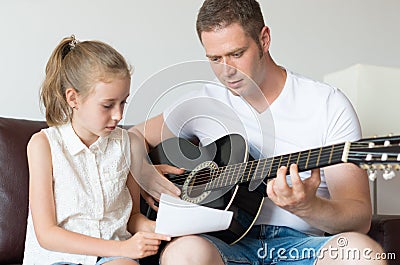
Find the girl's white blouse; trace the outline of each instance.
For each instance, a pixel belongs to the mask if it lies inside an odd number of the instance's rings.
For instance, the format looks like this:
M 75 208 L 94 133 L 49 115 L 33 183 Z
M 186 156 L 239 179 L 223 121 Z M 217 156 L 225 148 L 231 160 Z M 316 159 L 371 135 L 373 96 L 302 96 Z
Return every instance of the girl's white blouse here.
M 130 144 L 127 131 L 118 127 L 105 137 L 101 137 L 88 148 L 83 143 L 75 133 L 70 123 L 61 126 L 44 129 L 50 145 L 53 169 L 53 184 L 57 223 L 61 227 L 67 230 L 102 239 L 125 240 L 132 236 L 127 230 L 127 223 L 132 210 L 132 200 L 126 184 L 130 166 Z M 32 222 L 31 212 L 29 211 L 26 241 L 23 265 L 40 265 L 63 261 L 91 265 L 96 263 L 97 257 L 71 254 L 49 251 L 40 247 L 36 238 Z

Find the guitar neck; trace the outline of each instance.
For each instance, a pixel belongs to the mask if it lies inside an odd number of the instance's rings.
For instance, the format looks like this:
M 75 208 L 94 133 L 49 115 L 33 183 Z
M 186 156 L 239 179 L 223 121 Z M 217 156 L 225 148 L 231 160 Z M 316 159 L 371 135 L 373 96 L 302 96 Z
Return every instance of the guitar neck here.
M 210 175 L 215 180 L 208 183 L 206 188 L 209 190 L 221 188 L 241 183 L 249 182 L 252 180 L 258 180 L 271 179 L 276 177 L 277 171 L 282 165 L 288 167 L 292 164 L 297 164 L 300 173 L 306 171 L 316 168 L 320 168 L 344 162 L 347 162 L 347 154 L 350 147 L 350 142 L 327 146 L 284 155 L 241 163 L 219 168 Z

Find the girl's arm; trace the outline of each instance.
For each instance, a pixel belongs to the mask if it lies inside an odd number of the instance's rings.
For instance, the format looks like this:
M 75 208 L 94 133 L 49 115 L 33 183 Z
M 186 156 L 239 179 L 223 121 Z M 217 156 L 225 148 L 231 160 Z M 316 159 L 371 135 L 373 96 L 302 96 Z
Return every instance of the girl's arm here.
M 145 139 L 138 130 L 134 131 L 128 132 L 130 140 L 131 163 L 130 168 L 130 172 L 142 189 L 142 193 L 148 203 L 153 209 L 157 210 L 153 203 L 160 198 L 162 192 L 174 196 L 180 196 L 180 190 L 162 174 L 168 173 L 173 174 L 182 174 L 185 170 L 169 165 L 154 165 L 149 162 L 147 154 L 147 144 Z
M 129 173 L 127 183 L 133 202 L 133 207 L 130 219 L 128 225 L 128 231 L 133 234 L 139 231 L 152 232 L 156 231 L 155 230 L 155 221 L 150 220 L 146 217 L 140 213 L 140 188 L 139 186 L 131 174 L 132 173 Z
M 102 256 L 122 256 L 134 258 L 140 258 L 148 255 L 153 254 L 155 248 L 153 242 L 161 240 L 168 240 L 168 237 L 147 233 L 141 233 L 137 237 L 124 241 L 105 240 L 91 237 L 69 231 L 57 226 L 53 192 L 52 169 L 52 163 L 50 147 L 46 136 L 42 131 L 33 136 L 28 144 L 28 161 L 30 177 L 29 194 L 30 204 L 33 222 L 37 240 L 42 247 L 48 250 L 62 252 L 85 255 Z M 149 243 L 149 248 L 139 248 L 137 243 L 138 239 L 145 242 L 141 244 Z

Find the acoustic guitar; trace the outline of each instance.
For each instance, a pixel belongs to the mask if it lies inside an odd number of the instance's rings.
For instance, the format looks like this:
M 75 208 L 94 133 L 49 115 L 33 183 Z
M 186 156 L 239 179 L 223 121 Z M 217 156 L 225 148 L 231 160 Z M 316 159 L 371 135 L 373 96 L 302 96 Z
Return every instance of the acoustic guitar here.
M 298 165 L 299 173 L 316 168 L 320 168 L 341 163 L 353 163 L 368 171 L 370 179 L 375 179 L 377 171 L 383 171 L 383 178 L 388 179 L 394 177 L 396 172 L 400 169 L 399 163 L 400 159 L 400 136 L 394 136 L 363 139 L 353 142 L 348 142 L 272 157 L 255 160 L 249 155 L 247 143 L 243 137 L 237 134 L 229 134 L 206 146 L 198 146 L 182 138 L 170 138 L 157 145 L 149 154 L 152 164 L 166 164 L 186 169 L 185 173 L 178 175 L 168 174 L 167 178 L 182 190 L 181 199 L 197 204 L 218 209 L 233 211 L 233 218 L 230 227 L 226 230 L 208 233 L 219 238 L 229 244 L 234 244 L 244 237 L 253 225 L 260 212 L 266 193 L 266 184 L 268 180 L 276 177 L 277 170 L 282 166 L 288 166 L 293 163 Z

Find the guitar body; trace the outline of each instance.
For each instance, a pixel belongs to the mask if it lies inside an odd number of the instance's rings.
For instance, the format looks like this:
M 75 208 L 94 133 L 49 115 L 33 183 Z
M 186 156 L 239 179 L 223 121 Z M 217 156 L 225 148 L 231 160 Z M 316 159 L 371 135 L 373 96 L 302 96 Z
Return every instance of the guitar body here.
M 261 184 L 256 190 L 250 192 L 248 188 L 248 183 L 233 183 L 223 188 L 217 189 L 208 189 L 209 185 L 221 181 L 220 176 L 224 176 L 224 172 L 218 169 L 230 165 L 242 163 L 252 159 L 248 153 L 248 147 L 246 142 L 240 135 L 232 134 L 223 137 L 206 146 L 197 146 L 186 140 L 181 138 L 171 138 L 161 143 L 150 152 L 149 156 L 153 164 L 166 164 L 181 168 L 185 168 L 186 172 L 181 175 L 167 175 L 168 179 L 182 189 L 181 199 L 204 206 L 224 210 L 228 210 L 233 212 L 233 216 L 231 224 L 227 230 L 214 232 L 208 233 L 217 237 L 229 244 L 233 244 L 237 242 L 247 233 L 254 223 L 261 209 L 265 195 L 265 185 Z M 245 168 L 237 173 L 242 175 L 245 170 Z

